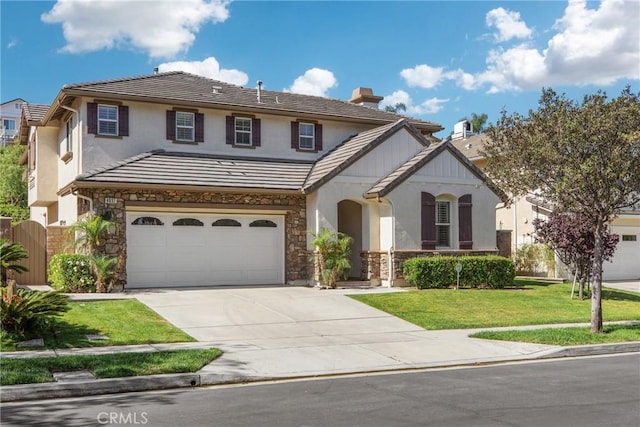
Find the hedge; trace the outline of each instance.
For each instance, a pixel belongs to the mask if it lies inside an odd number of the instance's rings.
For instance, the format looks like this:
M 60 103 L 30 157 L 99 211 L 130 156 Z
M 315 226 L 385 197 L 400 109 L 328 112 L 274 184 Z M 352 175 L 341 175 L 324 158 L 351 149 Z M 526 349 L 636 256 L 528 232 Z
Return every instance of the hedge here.
M 68 293 L 96 292 L 95 279 L 90 256 L 82 254 L 57 254 L 52 257 L 49 266 L 49 279 L 54 289 Z
M 501 288 L 512 285 L 515 277 L 515 267 L 512 259 L 491 255 L 486 256 L 462 256 L 458 257 L 450 256 L 424 257 L 407 259 L 403 265 L 403 274 L 405 279 L 409 284 L 417 286 L 419 289 L 455 287 L 457 275 L 455 267 L 459 261 L 462 265 L 462 269 L 460 273 L 460 286 L 475 288 L 480 287 Z

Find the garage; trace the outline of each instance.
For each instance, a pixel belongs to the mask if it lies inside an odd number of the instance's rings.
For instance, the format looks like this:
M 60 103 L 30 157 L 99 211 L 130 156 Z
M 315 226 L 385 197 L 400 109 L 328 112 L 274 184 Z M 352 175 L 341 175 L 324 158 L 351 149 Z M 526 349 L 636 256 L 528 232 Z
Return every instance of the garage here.
M 225 213 L 162 212 L 146 211 L 142 212 L 126 212 L 127 240 L 127 286 L 131 288 L 237 285 L 267 285 L 284 283 L 284 264 L 285 252 L 284 215 Z
M 640 263 L 638 262 L 640 254 L 640 229 L 636 226 L 619 226 L 613 225 L 610 231 L 620 236 L 613 258 L 610 262 L 605 261 L 603 265 L 603 280 L 635 280 L 640 279 Z

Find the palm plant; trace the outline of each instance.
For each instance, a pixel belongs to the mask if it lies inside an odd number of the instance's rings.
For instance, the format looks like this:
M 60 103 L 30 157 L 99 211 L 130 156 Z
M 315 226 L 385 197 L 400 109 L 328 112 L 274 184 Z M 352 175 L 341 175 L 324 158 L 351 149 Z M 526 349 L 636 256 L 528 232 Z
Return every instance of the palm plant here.
M 345 275 L 351 267 L 349 259 L 351 251 L 351 244 L 353 239 L 344 233 L 338 232 L 325 228 L 321 228 L 318 232 L 311 232 L 313 239 L 311 244 L 316 247 L 321 279 L 324 284 L 331 288 L 335 288 L 337 284 L 338 279 Z
M 23 259 L 28 258 L 28 254 L 21 244 L 17 243 L 13 243 L 3 239 L 0 239 L 0 260 L 1 282 L 5 283 L 7 279 L 7 271 L 13 271 L 19 273 L 29 271 L 26 267 L 17 263 Z
M 103 238 L 108 232 L 110 228 L 115 227 L 115 223 L 113 221 L 107 220 L 96 214 L 90 213 L 81 220 L 76 222 L 70 226 L 69 231 L 74 237 L 74 245 L 75 249 L 87 254 L 93 254 L 96 249 L 101 243 Z
M 91 259 L 93 271 L 95 275 L 96 285 L 96 292 L 102 293 L 107 291 L 107 283 L 111 280 L 115 273 L 118 259 L 117 257 L 99 256 L 93 256 Z

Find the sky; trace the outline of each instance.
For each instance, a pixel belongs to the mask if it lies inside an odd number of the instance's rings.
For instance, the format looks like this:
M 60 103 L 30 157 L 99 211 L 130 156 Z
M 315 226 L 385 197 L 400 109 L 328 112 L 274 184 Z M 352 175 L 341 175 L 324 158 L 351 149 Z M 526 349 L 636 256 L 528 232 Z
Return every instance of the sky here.
M 460 119 L 485 112 L 490 123 L 498 121 L 501 111 L 525 113 L 536 108 L 543 87 L 549 87 L 579 102 L 584 95 L 603 90 L 615 98 L 627 84 L 637 93 L 640 83 L 640 0 L 474 1 L 335 1 L 111 0 L 12 1 L 0 0 L 0 99 L 2 103 L 19 97 L 31 103 L 50 104 L 63 85 L 148 74 L 157 66 L 161 72 L 181 70 L 246 87 L 255 87 L 259 79 L 267 90 L 286 91 L 348 100 L 356 87 L 371 87 L 376 95 L 384 97 L 380 107 L 404 102 L 409 116 L 438 123 L 446 129 L 435 136 L 446 137 Z

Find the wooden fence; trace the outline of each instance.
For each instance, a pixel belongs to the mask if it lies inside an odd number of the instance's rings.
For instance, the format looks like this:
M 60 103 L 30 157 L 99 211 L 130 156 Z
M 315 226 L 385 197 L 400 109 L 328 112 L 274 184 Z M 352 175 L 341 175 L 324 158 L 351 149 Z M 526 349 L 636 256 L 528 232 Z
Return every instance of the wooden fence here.
M 28 268 L 28 272 L 20 273 L 8 272 L 8 278 L 16 280 L 18 284 L 26 286 L 47 285 L 47 233 L 45 227 L 35 221 L 28 220 L 11 226 L 8 218 L 3 218 L 2 234 L 2 238 L 21 244 L 28 253 L 28 258 L 21 261 L 20 264 Z

